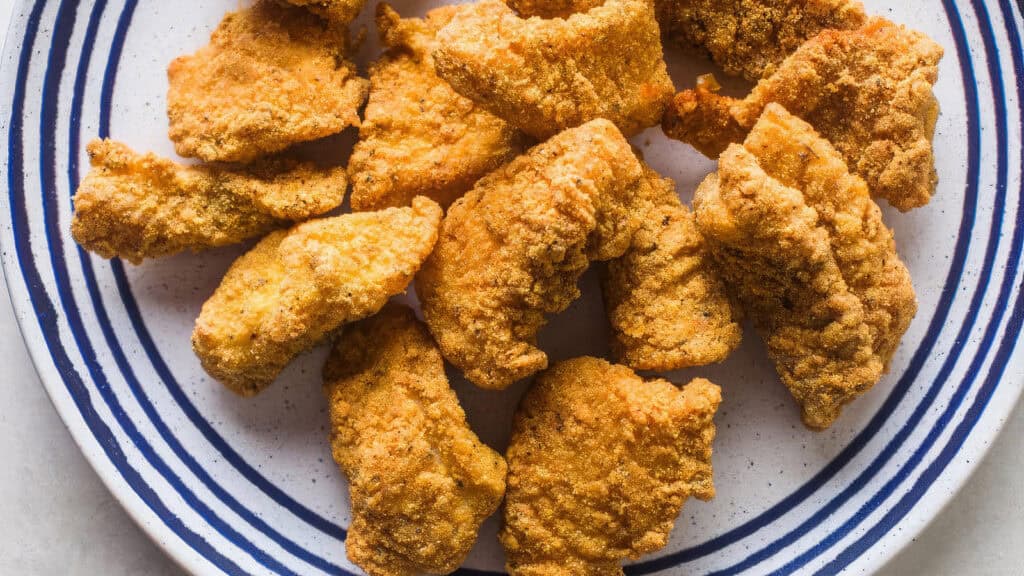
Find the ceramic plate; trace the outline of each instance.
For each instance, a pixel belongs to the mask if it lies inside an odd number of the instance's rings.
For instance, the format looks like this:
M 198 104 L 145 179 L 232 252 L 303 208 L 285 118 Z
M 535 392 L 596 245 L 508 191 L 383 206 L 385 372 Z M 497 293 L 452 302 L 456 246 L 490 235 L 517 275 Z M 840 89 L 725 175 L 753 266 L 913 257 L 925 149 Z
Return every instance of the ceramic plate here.
M 190 332 L 199 308 L 242 247 L 168 258 L 136 267 L 87 255 L 70 240 L 71 194 L 88 167 L 84 144 L 96 136 L 112 136 L 136 148 L 173 156 L 166 134 L 166 66 L 174 56 L 200 48 L 224 12 L 238 1 L 24 0 L 16 7 L 3 56 L 0 103 L 3 174 L 9 189 L 0 198 L 4 270 L 24 336 L 49 395 L 92 465 L 135 519 L 177 561 L 196 574 L 359 574 L 345 556 L 345 537 L 350 518 L 345 481 L 331 460 L 320 380 L 323 346 L 293 363 L 274 386 L 255 399 L 240 399 L 205 376 L 190 349 Z M 716 499 L 686 504 L 666 549 L 627 567 L 626 574 L 869 574 L 913 538 L 961 486 L 994 438 L 1022 390 L 1024 372 L 1018 335 L 1024 315 L 1020 268 L 1023 239 L 1021 134 L 1024 61 L 1020 7 L 1007 0 L 866 1 L 869 11 L 925 31 L 947 48 L 936 92 L 943 108 L 935 141 L 940 186 L 931 205 L 905 215 L 883 207 L 916 284 L 921 307 L 886 377 L 824 434 L 802 428 L 795 405 L 775 375 L 761 343 L 748 329 L 743 346 L 724 365 L 669 375 L 681 379 L 706 375 L 725 389 L 714 455 Z M 606 354 L 608 334 L 595 277 L 588 273 L 581 282 L 585 296 L 543 330 L 540 341 L 553 358 Z M 515 404 L 525 384 L 501 393 L 479 391 L 451 374 L 474 429 L 495 449 L 504 449 Z M 683 144 L 666 140 L 655 128 L 633 139 L 656 169 L 676 180 L 684 200 L 714 165 Z M 500 574 L 503 562 L 492 517 L 460 574 Z M 667 47 L 667 57 L 677 88 L 688 86 L 709 66 Z M 406 15 L 422 15 L 433 3 L 400 1 L 394 5 Z M 341 156 L 355 137 L 351 131 L 323 145 Z M 362 67 L 378 50 L 371 33 L 361 51 Z M 355 26 L 372 24 L 367 9 Z

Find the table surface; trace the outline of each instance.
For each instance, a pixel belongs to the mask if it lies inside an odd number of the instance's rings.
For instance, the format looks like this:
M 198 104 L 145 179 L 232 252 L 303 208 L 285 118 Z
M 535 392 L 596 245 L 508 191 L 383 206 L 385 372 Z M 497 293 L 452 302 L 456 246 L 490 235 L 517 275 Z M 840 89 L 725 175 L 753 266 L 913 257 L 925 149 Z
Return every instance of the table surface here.
M 29 358 L 13 315 L 5 282 L 0 282 L 0 356 L 6 364 L 5 375 L 0 380 L 0 394 L 7 408 L 0 412 L 0 452 L 7 464 L 0 466 L 0 517 L 5 521 L 0 529 L 0 574 L 85 576 L 94 574 L 163 576 L 183 573 L 130 519 L 84 459 L 48 399 Z M 935 576 L 971 576 L 1006 575 L 1024 576 L 1024 446 L 1024 410 L 1018 409 L 969 483 L 944 512 L 910 546 L 888 564 L 878 576 L 930 575 Z M 13 0 L 0 0 L 0 35 L 5 35 Z

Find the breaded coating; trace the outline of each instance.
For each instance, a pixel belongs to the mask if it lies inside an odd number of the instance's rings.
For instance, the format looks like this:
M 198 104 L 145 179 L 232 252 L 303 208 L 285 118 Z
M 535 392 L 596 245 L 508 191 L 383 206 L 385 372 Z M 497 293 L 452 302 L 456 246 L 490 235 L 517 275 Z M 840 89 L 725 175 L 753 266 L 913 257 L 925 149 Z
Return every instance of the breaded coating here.
M 507 454 L 509 470 L 504 526 L 500 534 L 507 558 L 506 568 L 512 576 L 622 576 L 621 561 L 663 548 L 685 501 L 692 495 L 705 501 L 713 497 L 712 443 L 715 435 L 713 420 L 722 396 L 719 387 L 704 379 L 695 379 L 681 390 L 663 379 L 645 381 L 629 369 L 596 358 L 582 357 L 557 364 L 538 377 L 519 405 Z
M 535 16 L 543 18 L 566 18 L 575 13 L 584 12 L 605 3 L 606 0 L 505 0 L 506 4 L 516 11 L 519 16 L 526 18 Z
M 437 73 L 463 95 L 541 141 L 565 129 L 599 118 L 610 119 L 627 137 L 659 122 L 674 90 L 663 59 L 660 35 L 650 0 L 610 0 L 586 12 L 574 14 L 565 19 L 520 18 L 500 0 L 482 0 L 459 12 L 439 34 L 434 56 Z
M 655 0 L 658 20 L 666 34 L 681 45 L 704 53 L 731 75 L 742 76 L 755 83 L 808 40 L 826 29 L 847 30 L 859 28 L 867 19 L 862 3 L 856 0 Z
M 312 164 L 284 158 L 265 160 L 243 168 L 212 165 L 185 166 L 152 154 L 138 154 L 121 142 L 96 139 L 87 146 L 92 168 L 80 184 L 73 199 L 75 210 L 71 226 L 72 237 L 84 248 L 105 258 L 119 257 L 138 265 L 143 259 L 168 255 L 187 250 L 195 251 L 237 243 L 298 221 L 328 212 L 342 203 L 347 183 L 344 168 L 318 168 Z
M 433 340 L 408 307 L 389 303 L 376 315 L 345 328 L 324 368 L 325 392 L 329 403 L 333 456 L 349 480 L 352 518 L 345 544 L 348 558 L 372 576 L 407 576 L 451 573 L 461 564 L 475 542 L 480 524 L 498 508 L 504 494 L 507 468 L 503 457 L 482 443 L 467 424 L 466 417 L 446 378 L 443 360 Z
M 192 55 L 177 58 L 168 66 L 168 114 L 170 122 L 169 135 L 179 155 L 211 161 L 245 162 L 283 149 L 293 144 L 329 136 L 359 122 L 357 110 L 366 97 L 369 82 L 357 76 L 355 67 L 348 59 L 347 28 L 332 25 L 303 9 L 263 0 L 252 7 L 227 14 L 213 33 L 209 44 Z
M 619 258 L 608 261 L 601 278 L 606 310 L 613 329 L 612 350 L 617 360 L 636 370 L 668 371 L 723 361 L 741 343 L 742 329 L 738 322 L 742 312 L 733 306 L 692 214 L 679 200 L 672 180 L 662 177 L 649 167 L 645 167 L 645 174 L 639 195 L 642 201 L 639 213 L 641 224 L 628 251 Z
M 365 4 L 365 0 L 285 0 L 290 4 L 298 6 L 302 6 L 337 25 L 343 25 L 347 24 L 357 17 Z
M 643 171 L 625 139 L 610 121 L 599 119 L 559 134 L 477 182 L 476 187 L 452 205 L 442 225 L 439 242 L 415 280 L 425 319 L 447 360 L 463 371 L 467 379 L 483 388 L 500 389 L 547 367 L 547 355 L 536 346 L 536 334 L 546 322 L 545 315 L 563 311 L 580 295 L 576 283 L 591 261 L 619 257 L 627 248 L 639 223 L 635 215 L 636 191 Z
M 696 218 L 723 275 L 761 332 L 781 378 L 802 408 L 804 424 L 813 429 L 825 429 L 835 421 L 843 406 L 868 390 L 879 380 L 916 311 L 916 301 L 908 272 L 896 253 L 893 237 L 861 178 L 849 174 L 840 154 L 806 123 L 788 114 L 781 106 L 770 105 L 744 145 L 731 145 L 720 158 L 718 174 L 710 176 L 699 188 L 695 200 Z
M 438 205 L 426 198 L 416 198 L 411 207 L 345 215 L 316 220 L 270 234 L 233 264 L 212 297 L 203 306 L 192 336 L 193 347 L 206 372 L 240 395 L 251 396 L 266 388 L 295 356 L 311 347 L 345 323 L 358 320 L 377 312 L 391 296 L 403 292 L 436 242 L 442 211 Z
M 436 75 L 431 54 L 437 33 L 461 8 L 457 6 L 446 6 L 430 11 L 425 19 L 403 19 L 385 3 L 377 7 L 377 25 L 382 42 L 389 49 L 370 69 L 370 94 L 360 131 L 360 141 L 356 144 L 349 162 L 349 171 L 353 184 L 351 203 L 354 210 L 359 211 L 406 205 L 417 195 L 431 197 L 445 208 L 471 188 L 476 180 L 523 152 L 526 136 L 460 95 Z
M 745 100 L 735 100 L 715 94 L 713 82 L 678 95 L 662 123 L 667 135 L 691 144 L 713 158 L 754 125 L 766 106 L 774 101 L 809 122 L 840 151 L 852 171 L 866 180 L 872 194 L 904 212 L 928 203 L 937 185 L 932 144 L 939 107 L 932 90 L 944 49 L 926 36 L 878 17 L 860 29 L 850 31 L 825 31 L 801 47 L 771 75 L 762 80 Z

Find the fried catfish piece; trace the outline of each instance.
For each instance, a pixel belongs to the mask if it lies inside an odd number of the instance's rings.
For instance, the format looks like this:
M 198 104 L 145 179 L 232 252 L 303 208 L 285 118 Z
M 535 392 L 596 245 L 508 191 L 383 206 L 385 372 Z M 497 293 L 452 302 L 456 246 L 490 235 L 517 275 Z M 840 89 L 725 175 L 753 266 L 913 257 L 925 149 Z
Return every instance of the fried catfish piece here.
M 369 82 L 357 76 L 355 66 L 348 60 L 347 29 L 330 24 L 301 8 L 282 5 L 270 0 L 262 0 L 253 7 L 227 14 L 212 35 L 210 43 L 192 55 L 176 58 L 169 66 L 168 114 L 170 121 L 169 135 L 179 155 L 211 161 L 231 161 L 246 162 L 297 143 L 329 136 L 359 122 L 357 110 L 366 97 Z
M 804 122 L 787 113 L 780 105 L 770 105 L 743 145 L 731 145 L 719 160 L 719 173 L 708 178 L 698 190 L 695 201 L 697 221 L 724 276 L 763 335 L 781 378 L 802 408 L 806 426 L 824 430 L 836 420 L 843 406 L 871 388 L 879 380 L 916 311 L 916 300 L 909 274 L 896 252 L 892 233 L 886 226 L 862 179 L 848 172 L 840 154 Z
M 92 167 L 73 197 L 75 209 L 71 230 L 74 240 L 84 248 L 105 258 L 119 257 L 138 265 L 143 259 L 168 255 L 187 250 L 195 251 L 237 243 L 298 221 L 322 214 L 338 206 L 342 201 L 347 183 L 344 168 L 318 168 L 312 164 L 284 158 L 262 161 L 246 167 L 204 166 L 185 166 L 152 154 L 138 154 L 124 144 L 110 140 L 93 140 L 87 147 Z
M 639 187 L 641 224 L 628 251 L 620 257 L 607 263 L 601 277 L 605 306 L 613 329 L 612 350 L 616 358 L 633 369 L 667 371 L 723 361 L 740 343 L 743 331 L 738 322 L 742 312 L 733 306 L 692 214 L 680 201 L 672 181 L 646 166 L 643 185 Z
M 310 348 L 344 323 L 356 321 L 377 312 L 390 296 L 403 292 L 436 242 L 442 211 L 432 200 L 417 197 L 411 207 L 345 215 L 315 220 L 269 235 L 232 265 L 212 297 L 204 304 L 192 336 L 193 347 L 207 373 L 240 395 L 251 396 L 266 388 L 295 356 Z
M 500 389 L 547 367 L 547 355 L 536 346 L 536 334 L 546 322 L 545 315 L 563 311 L 580 295 L 576 282 L 592 260 L 605 260 L 622 255 L 639 223 L 635 215 L 635 190 L 642 176 L 641 166 L 621 133 L 607 120 L 599 119 L 559 134 L 477 182 L 474 188 L 451 206 L 444 221 L 436 248 L 417 276 L 416 287 L 425 318 L 446 359 L 460 369 L 470 381 L 484 388 Z
M 503 528 L 499 536 L 506 552 L 508 572 L 513 576 L 582 575 L 622 575 L 621 561 L 663 548 L 684 503 L 691 495 L 706 501 L 714 496 L 711 458 L 715 427 L 712 421 L 722 397 L 719 387 L 704 379 L 695 379 L 681 390 L 663 379 L 644 381 L 629 369 L 595 358 L 583 357 L 559 363 L 539 376 L 521 402 L 515 416 L 513 434 L 506 455 L 509 471 Z
M 863 6 L 858 0 L 656 0 L 657 20 L 669 36 L 683 46 L 705 53 L 728 74 L 742 76 L 751 81 L 759 80 L 808 40 L 826 29 L 847 30 L 860 28 L 867 21 Z
M 520 18 L 500 0 L 482 0 L 459 12 L 439 34 L 434 56 L 437 73 L 463 95 L 532 136 L 543 140 L 561 131 L 600 117 L 613 121 L 626 136 L 658 123 L 674 90 L 663 59 L 659 31 L 650 0 L 611 0 L 584 13 L 574 14 L 565 19 Z
M 939 107 L 932 90 L 944 50 L 927 36 L 880 18 L 873 18 L 862 28 L 850 31 L 824 31 L 785 60 L 772 75 L 763 79 L 746 99 L 735 100 L 716 94 L 713 82 L 677 95 L 662 124 L 667 135 L 689 143 L 708 156 L 716 157 L 731 142 L 738 142 L 756 122 L 767 104 L 774 102 L 809 122 L 840 151 L 852 171 L 866 180 L 872 193 L 902 211 L 928 204 L 937 184 L 932 144 Z
M 430 11 L 425 19 L 403 19 L 385 3 L 377 7 L 377 25 L 382 42 L 389 49 L 370 69 L 370 94 L 360 131 L 360 137 L 349 162 L 349 171 L 353 184 L 351 203 L 354 210 L 359 211 L 406 205 L 417 195 L 431 197 L 445 208 L 471 188 L 478 179 L 521 153 L 525 143 L 525 135 L 457 93 L 435 74 L 431 51 L 436 44 L 435 35 L 462 7 L 446 6 Z
M 298 6 L 302 6 L 337 25 L 346 25 L 357 17 L 365 4 L 365 0 L 285 0 L 290 4 Z
M 397 576 L 451 573 L 461 564 L 475 542 L 480 523 L 497 509 L 504 494 L 507 467 L 502 456 L 483 444 L 468 426 L 464 413 L 446 377 L 442 358 L 432 339 L 409 308 L 389 303 L 376 315 L 345 328 L 325 366 L 324 375 L 332 427 L 331 438 L 334 458 L 349 480 L 353 516 L 346 542 L 348 558 L 372 576 Z

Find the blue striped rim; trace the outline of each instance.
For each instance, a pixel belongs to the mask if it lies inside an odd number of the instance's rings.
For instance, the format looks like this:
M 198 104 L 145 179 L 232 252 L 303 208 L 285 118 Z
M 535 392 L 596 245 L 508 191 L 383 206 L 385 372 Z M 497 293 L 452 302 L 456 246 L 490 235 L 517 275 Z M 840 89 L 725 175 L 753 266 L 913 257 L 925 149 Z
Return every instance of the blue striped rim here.
M 106 108 L 108 109 L 104 111 L 107 113 L 107 117 L 109 120 L 109 108 Z M 19 252 L 19 261 L 21 260 L 20 256 L 22 255 Z M 13 146 L 12 148 L 12 158 L 13 156 Z M 23 52 L 25 49 L 23 45 L 23 47 Z M 12 167 L 14 165 L 13 161 L 12 163 Z M 11 140 L 14 140 L 13 136 Z M 38 21 L 36 23 L 38 26 Z M 20 155 L 20 150 L 19 152 L 19 157 Z M 13 127 L 13 123 L 12 121 L 12 125 Z M 26 37 L 28 37 L 27 34 Z M 10 178 L 13 179 L 13 178 L 14 177 Z M 116 69 L 116 64 L 115 67 Z

